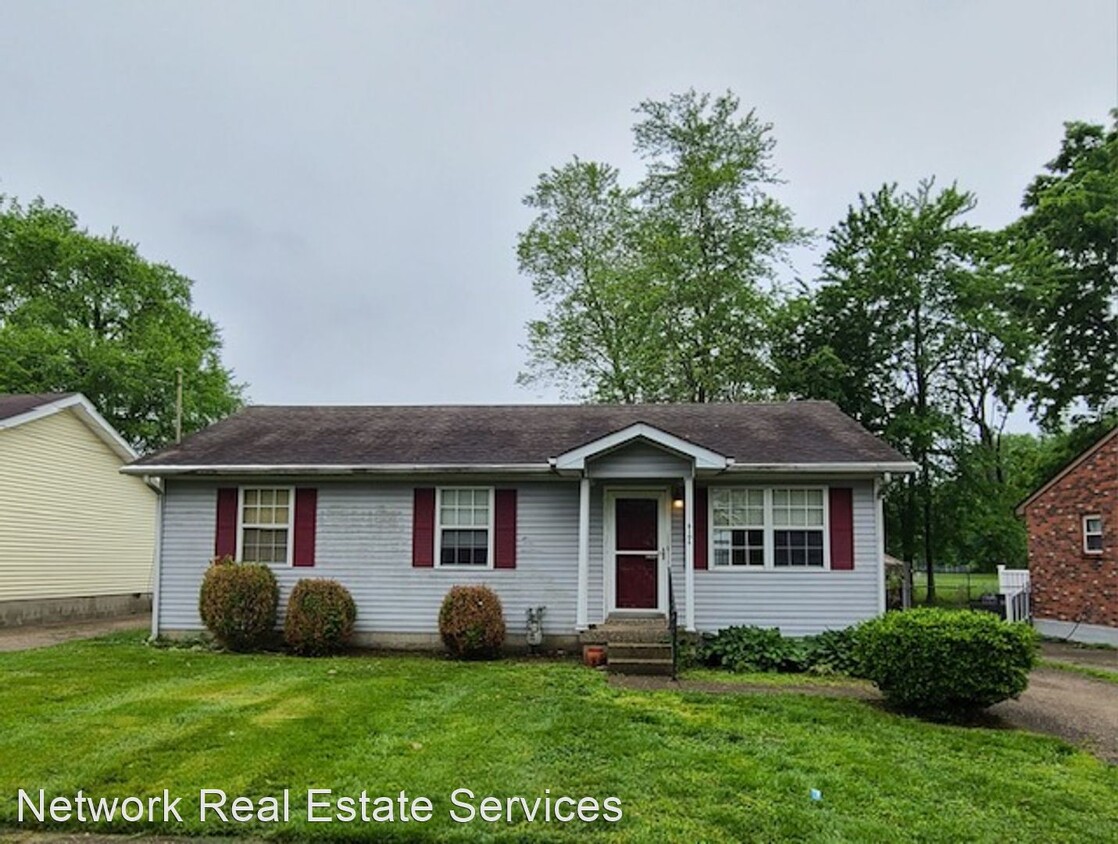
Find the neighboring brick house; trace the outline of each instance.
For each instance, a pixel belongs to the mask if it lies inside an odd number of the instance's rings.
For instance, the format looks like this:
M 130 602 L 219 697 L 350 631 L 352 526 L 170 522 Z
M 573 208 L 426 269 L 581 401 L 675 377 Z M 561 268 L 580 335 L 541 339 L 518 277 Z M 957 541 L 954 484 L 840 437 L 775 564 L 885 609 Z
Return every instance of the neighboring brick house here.
M 1118 645 L 1118 427 L 1100 439 L 1021 504 L 1016 511 L 1027 520 L 1029 566 L 1031 573 L 1033 613 L 1037 629 L 1044 634 L 1080 641 Z

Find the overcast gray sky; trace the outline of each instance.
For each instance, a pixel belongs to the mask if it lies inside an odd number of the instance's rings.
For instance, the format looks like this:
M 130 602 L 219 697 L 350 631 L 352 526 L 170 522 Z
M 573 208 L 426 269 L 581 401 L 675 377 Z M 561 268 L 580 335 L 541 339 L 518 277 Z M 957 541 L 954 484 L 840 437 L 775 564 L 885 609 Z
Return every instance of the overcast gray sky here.
M 687 89 L 732 90 L 774 127 L 777 163 L 788 183 L 779 191 L 801 224 L 825 233 L 857 195 L 892 180 L 908 186 L 931 174 L 977 193 L 976 223 L 997 227 L 1016 217 L 1023 188 L 1057 150 L 1064 120 L 1104 121 L 1118 98 L 1118 25 L 1114 0 L 1043 2 L 816 2 L 812 3 L 460 2 L 59 2 L 0 0 L 0 192 L 71 207 L 95 233 L 115 226 L 149 258 L 167 262 L 194 279 L 196 305 L 223 326 L 227 360 L 257 403 L 514 402 L 557 398 L 556 394 L 517 387 L 525 322 L 536 313 L 528 282 L 515 270 L 514 239 L 530 218 L 520 201 L 540 172 L 575 155 L 615 162 L 631 180 L 640 175 L 630 151 L 633 105 Z M 810 278 L 817 253 L 796 254 L 796 273 Z

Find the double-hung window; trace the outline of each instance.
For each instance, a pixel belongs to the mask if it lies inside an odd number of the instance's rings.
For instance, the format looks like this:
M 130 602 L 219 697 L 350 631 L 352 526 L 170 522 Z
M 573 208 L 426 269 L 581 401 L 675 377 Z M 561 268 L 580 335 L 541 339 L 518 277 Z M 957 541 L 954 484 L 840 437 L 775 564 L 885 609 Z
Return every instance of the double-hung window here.
M 1088 515 L 1083 518 L 1083 547 L 1085 552 L 1093 554 L 1101 553 L 1103 549 L 1103 532 L 1102 517 L 1099 515 Z
M 789 568 L 826 568 L 826 488 L 796 487 L 786 488 L 713 487 L 709 489 L 711 566 L 744 569 Z
M 245 562 L 270 563 L 290 563 L 290 556 L 293 515 L 293 496 L 291 488 L 241 488 L 239 559 Z
M 437 557 L 439 566 L 490 567 L 492 562 L 493 506 L 493 488 L 439 488 L 438 493 L 438 552 Z
M 763 567 L 765 563 L 764 545 L 765 527 L 765 490 L 748 488 L 711 489 L 713 563 L 717 566 L 736 566 Z
M 824 567 L 824 538 L 825 512 L 824 491 L 820 489 L 772 489 L 772 516 L 774 544 L 774 567 Z

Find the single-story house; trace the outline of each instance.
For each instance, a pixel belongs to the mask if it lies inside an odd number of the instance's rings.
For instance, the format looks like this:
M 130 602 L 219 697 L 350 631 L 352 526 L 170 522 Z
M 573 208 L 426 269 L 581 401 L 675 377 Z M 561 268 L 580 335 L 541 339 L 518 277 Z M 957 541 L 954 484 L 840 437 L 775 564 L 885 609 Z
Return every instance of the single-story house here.
M 1118 427 L 1099 439 L 1016 508 L 1026 521 L 1033 618 L 1036 628 L 1045 635 L 1091 643 L 1118 645 Z
M 138 456 L 84 396 L 78 393 L 24 395 L 0 395 L 0 627 L 25 623 L 69 620 L 146 611 L 150 606 L 158 494 L 142 478 L 120 474 L 121 467 Z
M 879 614 L 885 607 L 881 487 L 893 474 L 914 471 L 914 464 L 827 402 L 690 405 L 251 407 L 124 469 L 126 473 L 161 477 L 163 485 L 153 627 L 161 635 L 199 632 L 198 593 L 203 574 L 214 555 L 268 563 L 278 576 L 284 598 L 300 577 L 334 578 L 351 590 L 358 607 L 358 642 L 380 646 L 429 647 L 436 644 L 438 607 L 451 585 L 476 582 L 492 587 L 502 599 L 511 641 L 524 641 L 526 610 L 544 605 L 544 633 L 553 645 L 578 642 L 580 634 L 611 619 L 664 618 L 674 603 L 682 629 L 707 632 L 738 624 L 765 625 L 796 636 L 842 627 Z

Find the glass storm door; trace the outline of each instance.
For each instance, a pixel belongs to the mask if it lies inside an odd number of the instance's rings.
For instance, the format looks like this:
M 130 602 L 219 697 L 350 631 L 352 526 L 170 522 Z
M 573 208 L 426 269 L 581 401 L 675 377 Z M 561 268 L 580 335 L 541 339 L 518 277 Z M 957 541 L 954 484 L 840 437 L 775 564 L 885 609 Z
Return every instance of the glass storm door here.
M 657 497 L 617 497 L 614 502 L 616 589 L 616 609 L 658 609 L 658 592 L 660 555 L 659 541 L 660 535 L 659 515 L 660 501 Z

